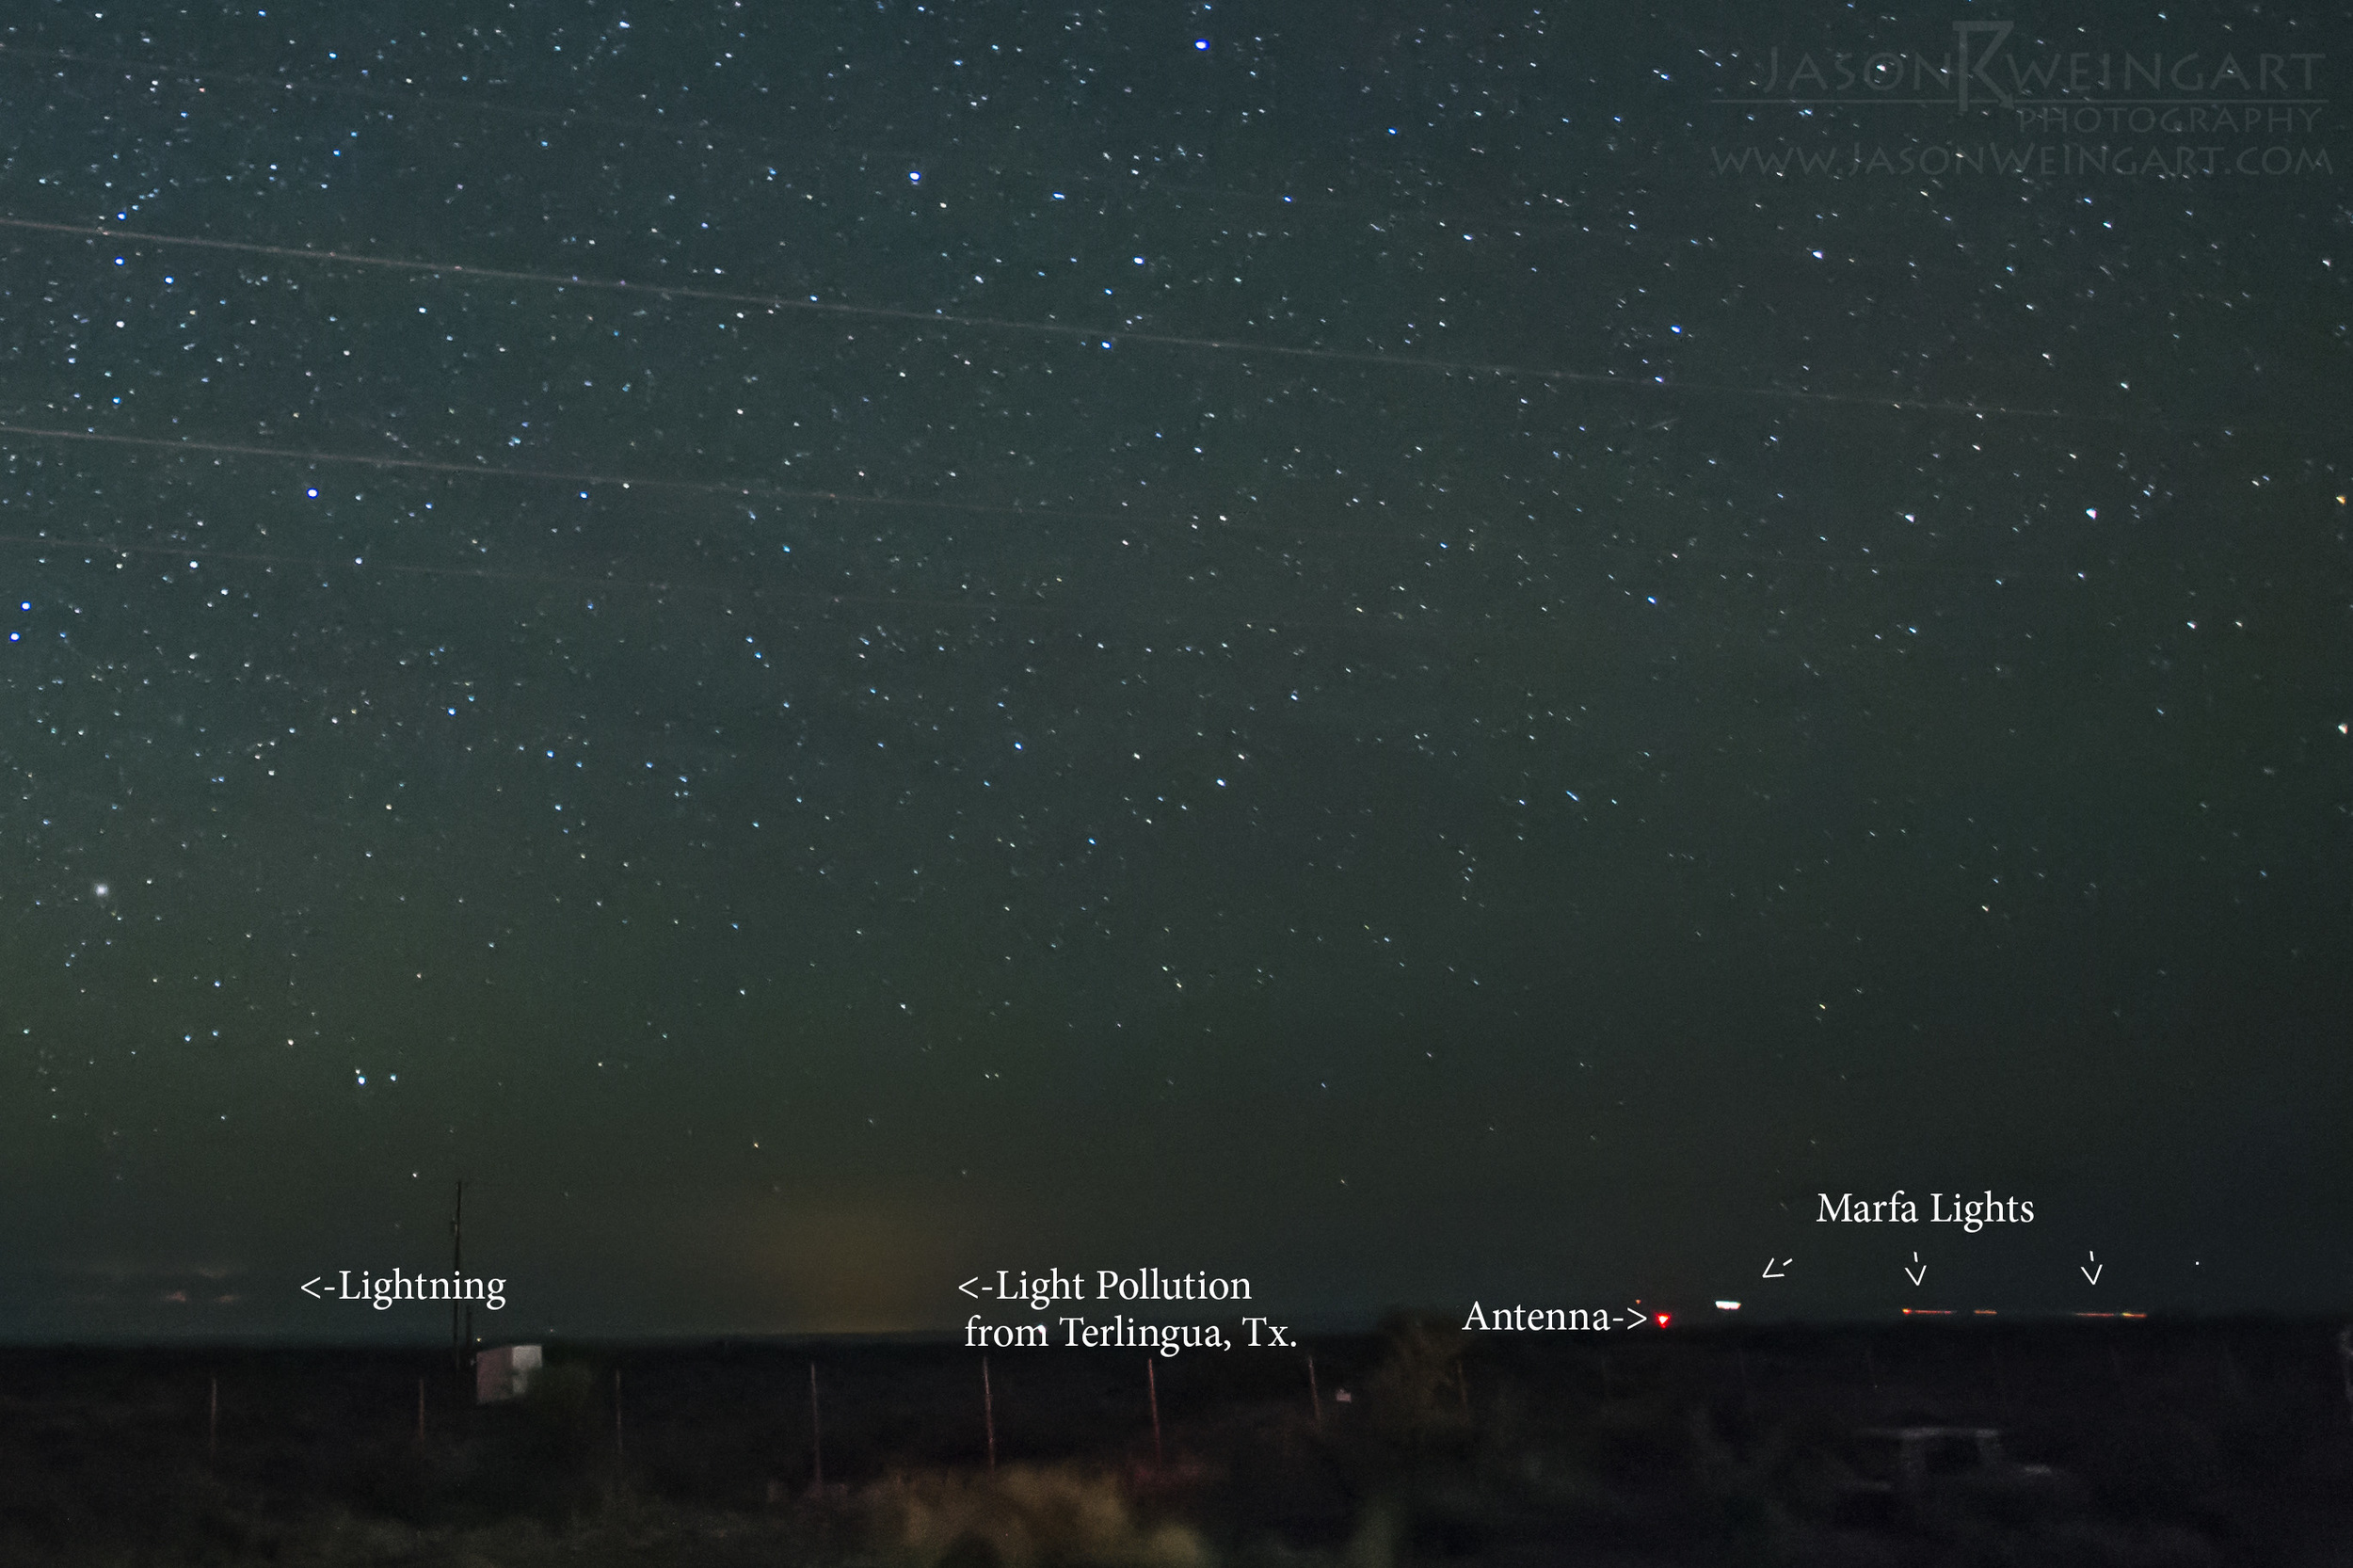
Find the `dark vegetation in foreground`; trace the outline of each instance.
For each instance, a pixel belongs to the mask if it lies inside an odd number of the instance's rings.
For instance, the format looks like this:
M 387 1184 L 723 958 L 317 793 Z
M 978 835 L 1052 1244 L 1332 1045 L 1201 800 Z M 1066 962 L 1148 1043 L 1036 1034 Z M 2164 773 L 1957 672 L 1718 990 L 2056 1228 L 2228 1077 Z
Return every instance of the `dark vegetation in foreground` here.
M 550 1364 L 524 1400 L 477 1409 L 463 1400 L 446 1352 L 19 1350 L 0 1353 L 0 1561 L 8 1564 L 786 1564 L 1374 1568 L 1401 1564 L 2308 1564 L 2353 1562 L 2353 1428 L 2331 1326 L 2313 1323 L 1906 1324 L 1883 1330 L 1753 1329 L 1468 1339 L 1446 1324 L 1401 1317 L 1378 1336 L 1311 1343 L 1322 1409 L 1311 1407 L 1305 1352 L 1201 1352 L 1154 1362 L 1162 1431 L 1157 1458 L 1143 1354 L 1030 1350 L 990 1356 L 999 1467 L 986 1466 L 980 1353 L 943 1346 L 550 1347 Z M 1902 1442 L 1864 1432 L 1922 1427 L 1999 1428 L 2001 1462 L 1888 1463 Z M 819 1369 L 824 1488 L 817 1489 L 808 1382 Z

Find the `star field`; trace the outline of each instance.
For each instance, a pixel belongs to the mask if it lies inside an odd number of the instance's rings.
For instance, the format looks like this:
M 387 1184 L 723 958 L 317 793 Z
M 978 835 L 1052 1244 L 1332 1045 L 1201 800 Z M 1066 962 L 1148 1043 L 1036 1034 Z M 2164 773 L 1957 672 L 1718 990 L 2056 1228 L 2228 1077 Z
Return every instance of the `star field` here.
M 2287 1259 L 2342 1221 L 2345 700 L 2346 214 L 2336 180 L 1822 179 L 1718 171 L 1726 148 L 1909 136 L 1913 122 L 1718 103 L 1761 66 L 1767 28 L 1566 19 L 1530 7 L 976 10 L 888 3 L 790 23 L 734 6 L 442 8 L 312 22 L 253 8 L 44 17 L 0 37 L 22 118 L 0 228 L 8 392 L 0 414 L 0 829 L 8 1279 L 0 1333 L 301 1333 L 301 1259 L 424 1263 L 456 1177 L 532 1320 L 580 1333 L 920 1326 L 964 1274 L 1066 1250 L 1262 1277 L 1303 1317 L 1552 1288 L 1704 1288 L 1792 1238 L 1817 1188 L 2031 1190 L 2055 1258 L 2094 1244 L 2157 1306 L 2282 1305 L 2343 1287 Z M 2039 1300 L 2025 1252 L 1986 1283 Z M 1813 1304 L 1860 1310 L 1843 1274 Z

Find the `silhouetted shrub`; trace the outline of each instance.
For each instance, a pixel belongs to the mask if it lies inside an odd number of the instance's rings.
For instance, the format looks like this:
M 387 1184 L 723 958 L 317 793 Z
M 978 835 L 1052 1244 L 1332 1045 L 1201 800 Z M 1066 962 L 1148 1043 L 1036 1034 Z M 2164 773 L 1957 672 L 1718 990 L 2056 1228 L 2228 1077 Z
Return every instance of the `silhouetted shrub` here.
M 1073 1466 L 1016 1466 L 994 1474 L 940 1473 L 897 1478 L 870 1488 L 860 1497 L 879 1544 L 923 1564 L 944 1564 L 952 1559 L 960 1568 L 982 1568 L 985 1562 L 1022 1568 L 1206 1568 L 1209 1557 L 1199 1537 L 1182 1525 L 1141 1522 L 1115 1478 Z
M 1364 1385 L 1367 1412 L 1377 1431 L 1389 1440 L 1415 1448 L 1458 1443 L 1468 1434 L 1467 1398 L 1462 1363 L 1465 1336 L 1449 1320 L 1424 1314 L 1398 1313 L 1383 1321 L 1384 1358 Z

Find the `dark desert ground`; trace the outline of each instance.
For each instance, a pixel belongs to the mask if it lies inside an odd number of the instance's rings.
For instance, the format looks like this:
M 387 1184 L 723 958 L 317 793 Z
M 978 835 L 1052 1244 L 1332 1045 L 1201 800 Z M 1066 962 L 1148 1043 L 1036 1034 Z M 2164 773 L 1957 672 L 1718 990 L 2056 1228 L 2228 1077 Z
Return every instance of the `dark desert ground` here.
M 13 1564 L 2328 1564 L 2353 1551 L 2353 1432 L 2332 1324 L 2274 1320 L 1778 1327 L 1468 1338 L 1437 1319 L 1397 1316 L 1372 1336 L 1317 1338 L 1293 1354 L 1160 1358 L 1148 1390 L 1144 1355 L 1048 1350 L 990 1356 L 998 1464 L 988 1468 L 979 1353 L 937 1340 L 551 1346 L 540 1380 L 520 1401 L 476 1408 L 461 1397 L 448 1349 L 15 1350 L 0 1360 L 0 1559 Z M 1862 1431 L 1927 1424 L 1997 1427 L 2012 1474 L 1929 1475 L 1911 1496 L 1872 1492 Z M 808 1388 L 818 1370 L 824 1486 L 817 1486 Z

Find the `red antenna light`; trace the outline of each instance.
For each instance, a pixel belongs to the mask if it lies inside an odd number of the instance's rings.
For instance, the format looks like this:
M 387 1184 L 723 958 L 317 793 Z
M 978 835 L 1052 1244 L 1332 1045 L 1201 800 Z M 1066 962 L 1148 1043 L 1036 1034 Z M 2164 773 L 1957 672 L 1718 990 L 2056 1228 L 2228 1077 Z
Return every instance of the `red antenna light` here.
M 1662 1328 L 1666 1327 L 1670 1320 L 1671 1314 L 1665 1313 L 1656 1314 L 1656 1322 Z

